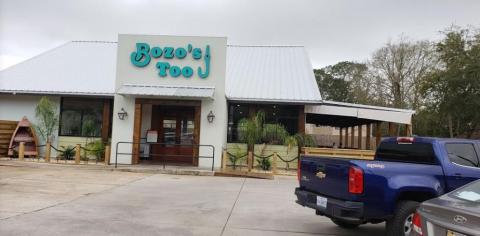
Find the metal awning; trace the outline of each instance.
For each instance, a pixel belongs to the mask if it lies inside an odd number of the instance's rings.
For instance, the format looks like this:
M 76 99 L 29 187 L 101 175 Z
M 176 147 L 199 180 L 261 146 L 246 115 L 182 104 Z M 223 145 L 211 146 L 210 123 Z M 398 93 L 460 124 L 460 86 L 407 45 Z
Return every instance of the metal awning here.
M 200 86 L 183 86 L 161 85 L 151 85 L 129 84 L 124 84 L 118 89 L 117 94 L 123 95 L 146 96 L 160 97 L 181 98 L 213 98 L 215 89 L 214 87 Z
M 327 101 L 323 101 L 321 105 L 305 105 L 306 121 L 309 123 L 320 125 L 340 127 L 346 127 L 377 122 L 391 122 L 401 124 L 411 124 L 412 117 L 416 112 L 412 110 L 399 109 L 375 106 Z

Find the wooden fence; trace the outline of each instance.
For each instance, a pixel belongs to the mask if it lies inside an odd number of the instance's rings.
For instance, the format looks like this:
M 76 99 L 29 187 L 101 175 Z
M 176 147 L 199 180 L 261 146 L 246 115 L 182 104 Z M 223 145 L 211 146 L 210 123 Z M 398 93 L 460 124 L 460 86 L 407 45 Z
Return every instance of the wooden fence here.
M 18 123 L 17 121 L 14 121 L 0 120 L 0 157 L 6 157 L 8 153 L 9 143 Z

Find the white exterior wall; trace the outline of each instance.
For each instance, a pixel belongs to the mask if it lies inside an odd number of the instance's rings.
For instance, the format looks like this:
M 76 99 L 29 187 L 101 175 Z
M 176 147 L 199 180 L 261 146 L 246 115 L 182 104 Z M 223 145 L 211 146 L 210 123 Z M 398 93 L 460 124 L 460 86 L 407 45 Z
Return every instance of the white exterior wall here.
M 206 98 L 201 100 L 200 144 L 215 145 L 215 166 L 220 167 L 222 148 L 226 144 L 227 130 L 227 103 L 225 93 L 226 61 L 226 47 L 227 39 L 223 37 L 198 37 L 176 36 L 130 35 L 119 35 L 117 54 L 117 70 L 115 87 L 117 91 L 124 84 L 161 85 L 200 86 L 208 86 L 215 87 L 214 99 Z M 206 45 L 210 45 L 211 60 L 210 75 L 204 79 L 199 78 L 195 69 L 199 66 L 204 67 L 203 60 L 193 60 L 190 55 L 183 59 L 166 59 L 162 57 L 157 59 L 153 58 L 149 65 L 142 68 L 136 67 L 131 63 L 130 58 L 131 53 L 136 51 L 136 43 L 147 43 L 152 47 L 186 47 L 189 43 L 194 47 L 202 48 L 202 53 L 205 49 Z M 133 135 L 135 100 L 135 96 L 124 96 L 116 94 L 114 101 L 112 132 L 112 151 L 111 162 L 115 163 L 115 145 L 120 141 L 133 142 Z M 191 66 L 195 72 L 191 79 L 180 76 L 176 78 L 159 76 L 155 65 L 157 61 L 165 61 L 178 66 Z M 118 156 L 118 163 L 131 164 L 131 155 Z M 132 149 L 131 145 L 120 145 L 118 152 L 131 153 Z M 200 158 L 199 167 L 211 167 L 211 160 Z M 117 115 L 121 108 L 128 112 L 128 117 L 124 120 L 120 120 Z M 204 156 L 210 156 L 210 150 L 206 148 L 200 148 L 199 155 Z M 207 122 L 207 115 L 211 111 L 216 115 L 213 123 Z M 154 99 L 167 99 L 160 97 L 148 97 Z M 177 97 L 169 98 L 170 99 L 183 99 Z
M 0 120 L 5 120 L 20 121 L 25 115 L 33 124 L 37 123 L 37 119 L 35 117 L 35 108 L 42 96 L 26 95 L 18 95 L 0 94 Z M 47 96 L 56 106 L 58 115 L 60 112 L 60 97 L 56 96 Z M 54 139 L 52 144 L 56 147 L 58 146 L 58 126 L 54 133 Z M 37 133 L 39 145 L 46 143 L 42 139 L 38 133 Z M 52 155 L 56 155 L 53 152 Z

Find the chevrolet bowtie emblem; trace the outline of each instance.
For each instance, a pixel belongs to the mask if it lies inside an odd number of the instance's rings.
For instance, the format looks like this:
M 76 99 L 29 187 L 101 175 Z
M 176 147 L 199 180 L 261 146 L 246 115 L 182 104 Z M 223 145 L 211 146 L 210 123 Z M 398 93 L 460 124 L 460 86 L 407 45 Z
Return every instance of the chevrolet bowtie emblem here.
M 324 172 L 320 171 L 316 173 L 316 176 L 321 179 L 323 179 L 327 176 L 326 175 Z

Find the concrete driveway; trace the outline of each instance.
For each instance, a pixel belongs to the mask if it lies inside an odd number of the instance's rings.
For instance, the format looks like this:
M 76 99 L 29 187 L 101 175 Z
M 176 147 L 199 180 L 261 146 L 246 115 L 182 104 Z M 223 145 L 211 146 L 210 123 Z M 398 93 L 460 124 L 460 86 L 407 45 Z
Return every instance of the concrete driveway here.
M 153 175 L 149 174 L 78 169 L 6 167 L 0 165 L 0 235 L 193 235 L 369 235 L 384 235 L 384 225 L 365 225 L 355 230 L 344 230 L 337 227 L 326 218 L 315 215 L 313 211 L 295 204 L 293 190 L 297 184 L 295 177 L 278 177 L 274 180 L 197 176 Z

